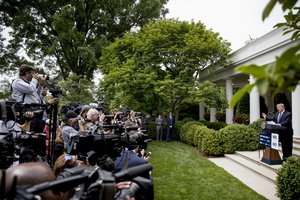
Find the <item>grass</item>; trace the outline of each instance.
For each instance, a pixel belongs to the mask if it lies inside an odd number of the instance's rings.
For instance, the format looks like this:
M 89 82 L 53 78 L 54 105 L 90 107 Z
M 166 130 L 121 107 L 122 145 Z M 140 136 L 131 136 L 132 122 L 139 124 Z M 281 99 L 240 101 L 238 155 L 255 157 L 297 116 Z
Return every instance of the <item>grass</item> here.
M 251 199 L 255 200 L 266 199 L 255 192 L 221 168 L 217 166 L 206 158 L 199 155 L 195 148 L 177 141 L 169 142 L 170 143 L 153 141 L 148 144 L 148 151 L 153 152 L 149 161 L 153 166 L 152 174 L 154 182 L 154 191 L 156 200 L 202 200 L 214 200 L 218 199 L 227 200 L 239 200 L 237 199 L 246 200 Z

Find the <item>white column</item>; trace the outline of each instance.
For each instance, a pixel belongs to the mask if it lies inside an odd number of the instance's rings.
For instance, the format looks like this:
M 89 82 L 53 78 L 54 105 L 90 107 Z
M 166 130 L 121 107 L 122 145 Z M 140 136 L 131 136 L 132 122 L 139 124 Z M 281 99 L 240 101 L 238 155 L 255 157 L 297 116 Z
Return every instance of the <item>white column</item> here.
M 255 86 L 250 93 L 250 123 L 254 122 L 255 121 L 260 118 L 260 110 L 259 97 L 259 93 L 257 87 Z M 250 84 L 254 83 L 255 80 L 253 76 L 251 74 L 250 76 Z
M 231 79 L 227 79 L 226 82 L 226 94 L 228 103 L 230 103 L 233 95 L 232 81 Z M 233 109 L 229 108 L 226 108 L 226 123 L 228 124 L 232 124 L 233 122 Z
M 292 123 L 294 134 L 294 138 L 296 138 L 300 139 L 300 106 L 300 87 L 299 83 L 294 92 L 292 92 Z
M 200 101 L 202 102 L 199 102 L 199 120 L 205 120 L 204 117 L 205 111 L 205 107 L 204 109 L 205 104 L 204 101 Z
M 216 108 L 210 108 L 210 122 L 216 122 Z

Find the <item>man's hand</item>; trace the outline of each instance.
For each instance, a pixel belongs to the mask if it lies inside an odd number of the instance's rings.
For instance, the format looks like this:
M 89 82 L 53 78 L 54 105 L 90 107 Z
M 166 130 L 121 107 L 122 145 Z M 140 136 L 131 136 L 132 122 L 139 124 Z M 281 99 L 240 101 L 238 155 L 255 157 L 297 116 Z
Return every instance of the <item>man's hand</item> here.
M 123 190 L 121 189 L 126 189 L 130 188 L 131 184 L 131 181 L 123 181 L 125 182 L 120 182 L 115 185 L 116 189 Z
M 79 126 L 82 127 L 85 125 L 85 121 L 83 119 L 79 119 L 78 122 Z
M 43 83 L 45 82 L 46 78 L 41 75 L 37 73 L 34 73 L 33 75 L 33 79 L 34 77 L 38 82 Z
M 48 100 L 48 104 L 53 105 L 57 104 L 58 102 L 58 98 L 51 98 Z
M 28 112 L 30 111 L 26 112 L 22 115 L 26 118 L 33 118 L 34 114 L 34 112 Z

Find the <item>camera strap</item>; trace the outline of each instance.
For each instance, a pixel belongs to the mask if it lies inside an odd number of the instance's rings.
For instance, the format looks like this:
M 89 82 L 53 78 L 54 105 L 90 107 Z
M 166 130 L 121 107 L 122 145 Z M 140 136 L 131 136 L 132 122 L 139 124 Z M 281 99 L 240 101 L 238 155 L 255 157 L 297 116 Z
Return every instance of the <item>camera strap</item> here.
M 4 101 L 2 101 L 0 105 L 1 105 L 1 118 L 5 123 L 7 120 L 7 115 L 6 106 L 6 102 Z

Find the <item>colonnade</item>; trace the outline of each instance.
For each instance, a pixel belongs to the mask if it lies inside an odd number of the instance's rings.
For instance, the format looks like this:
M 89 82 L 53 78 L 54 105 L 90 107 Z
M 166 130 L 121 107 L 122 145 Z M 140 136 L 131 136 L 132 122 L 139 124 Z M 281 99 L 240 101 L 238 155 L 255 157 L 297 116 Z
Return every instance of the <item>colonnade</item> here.
M 300 84 L 296 87 L 295 91 L 292 92 L 291 97 L 292 95 L 291 101 L 292 123 L 293 128 L 294 132 L 294 138 L 296 138 L 300 139 L 300 88 Z M 249 118 L 251 124 L 253 122 L 260 118 L 260 100 L 259 93 L 257 87 L 254 87 L 251 92 L 250 95 L 250 106 L 249 104 L 250 109 Z M 228 102 L 230 102 L 232 98 L 233 94 L 233 80 L 229 78 L 230 79 L 226 79 L 226 94 Z M 228 124 L 232 124 L 233 122 L 233 111 L 229 106 L 226 110 L 226 123 Z M 205 103 L 200 101 L 199 106 L 199 118 L 200 120 L 204 120 L 205 108 Z M 215 108 L 210 108 L 210 120 L 211 122 L 215 122 L 217 121 L 216 117 L 217 109 Z M 250 84 L 254 82 L 254 78 L 250 74 L 249 81 Z

